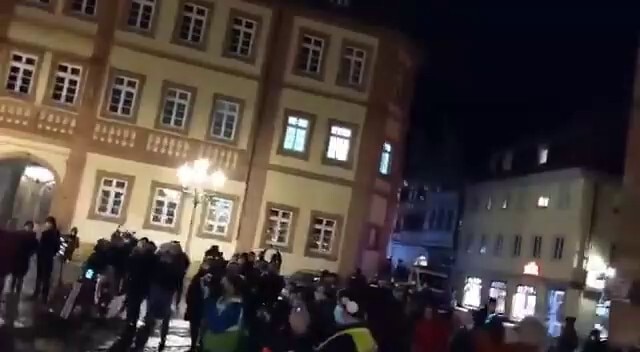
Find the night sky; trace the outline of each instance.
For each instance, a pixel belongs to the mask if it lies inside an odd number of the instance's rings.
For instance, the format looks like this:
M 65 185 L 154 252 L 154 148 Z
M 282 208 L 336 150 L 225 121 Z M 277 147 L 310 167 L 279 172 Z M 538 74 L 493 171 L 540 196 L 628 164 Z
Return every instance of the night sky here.
M 425 64 L 418 80 L 406 172 L 407 177 L 439 183 L 443 180 L 464 181 L 480 159 L 491 151 L 523 139 L 557 130 L 580 119 L 625 119 L 629 100 L 636 52 L 638 48 L 635 25 L 640 22 L 639 9 L 623 8 L 534 8 L 512 3 L 509 7 L 473 6 L 454 1 L 403 0 L 401 9 L 385 20 L 395 22 L 422 45 L 426 54 Z

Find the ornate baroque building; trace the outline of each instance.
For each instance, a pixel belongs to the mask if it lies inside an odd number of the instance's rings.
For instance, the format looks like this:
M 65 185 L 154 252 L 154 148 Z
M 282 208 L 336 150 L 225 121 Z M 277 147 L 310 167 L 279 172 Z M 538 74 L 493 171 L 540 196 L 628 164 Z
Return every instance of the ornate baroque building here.
M 195 208 L 194 239 L 188 251 L 198 260 L 207 247 L 217 243 L 226 254 L 274 245 L 283 251 L 285 273 L 301 268 L 326 269 L 346 273 L 357 264 L 373 269 L 389 238 L 401 175 L 400 169 L 418 54 L 403 37 L 391 31 L 362 24 L 332 14 L 277 0 L 4 0 L 0 2 L 0 160 L 12 165 L 16 159 L 48 168 L 55 178 L 50 210 L 65 229 L 72 225 L 79 227 L 82 241 L 88 245 L 109 234 L 120 224 L 158 242 L 180 240 L 184 245 L 194 209 L 189 194 L 183 193 L 175 172 L 180 164 L 203 157 L 210 160 L 214 168 L 222 170 L 229 179 L 212 200 Z M 5 172 L 19 178 L 5 184 L 19 185 L 20 172 Z

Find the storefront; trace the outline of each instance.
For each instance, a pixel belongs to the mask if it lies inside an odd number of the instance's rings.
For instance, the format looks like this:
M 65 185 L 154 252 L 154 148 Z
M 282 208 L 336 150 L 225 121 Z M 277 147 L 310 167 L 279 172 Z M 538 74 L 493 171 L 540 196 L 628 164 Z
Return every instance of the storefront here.
M 564 321 L 564 305 L 566 293 L 564 290 L 549 290 L 547 298 L 548 305 L 547 314 L 547 326 L 549 335 L 553 337 L 557 337 L 560 335 Z
M 469 308 L 478 308 L 481 306 L 482 298 L 482 279 L 475 277 L 468 277 L 465 281 L 464 290 L 463 288 L 462 306 Z
M 496 313 L 500 314 L 504 314 L 506 311 L 507 287 L 507 283 L 503 281 L 492 281 L 489 292 L 489 297 L 496 300 Z
M 534 316 L 536 312 L 537 292 L 535 287 L 531 286 L 521 285 L 517 285 L 515 293 L 512 300 L 511 315 L 511 319 L 518 321 L 523 319 L 528 316 Z

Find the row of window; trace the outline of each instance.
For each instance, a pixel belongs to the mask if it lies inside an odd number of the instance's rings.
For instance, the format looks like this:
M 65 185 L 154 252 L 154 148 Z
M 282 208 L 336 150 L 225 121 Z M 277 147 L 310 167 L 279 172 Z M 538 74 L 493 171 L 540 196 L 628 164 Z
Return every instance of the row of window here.
M 494 256 L 499 257 L 503 255 L 505 244 L 505 236 L 501 234 L 496 235 L 491 248 L 490 245 L 490 236 L 486 234 L 481 235 L 478 245 L 475 249 L 475 238 L 473 234 L 468 234 L 464 246 L 464 250 L 468 253 L 472 253 L 476 250 L 481 255 L 489 254 L 490 249 Z M 561 260 L 563 257 L 565 240 L 563 236 L 556 236 L 554 239 L 554 244 L 551 255 L 551 258 L 555 260 Z M 539 235 L 535 235 L 531 240 L 532 245 L 531 250 L 531 258 L 541 258 L 543 245 L 543 237 Z M 512 241 L 511 252 L 511 256 L 515 258 L 522 256 L 523 239 L 522 235 L 514 235 Z
M 207 44 L 207 35 L 210 31 L 213 4 L 200 1 L 182 1 L 174 33 L 174 42 L 204 50 Z M 255 59 L 257 48 L 256 44 L 262 21 L 259 17 L 236 10 L 231 10 L 224 50 L 225 56 L 251 62 Z M 303 29 L 300 36 L 294 68 L 294 73 L 324 80 L 324 68 L 330 37 L 325 34 Z M 369 47 L 348 41 L 344 41 L 342 49 L 337 84 L 351 88 L 362 89 L 366 84 L 367 65 L 370 60 L 371 51 Z M 158 14 L 159 0 L 129 0 L 129 9 L 126 16 L 125 29 L 149 35 L 154 35 Z M 67 0 L 69 4 L 68 8 L 71 13 L 85 17 L 96 18 L 101 0 Z M 28 3 L 52 7 L 53 0 L 22 0 Z
M 134 123 L 140 102 L 140 95 L 145 81 L 144 76 L 112 68 L 102 112 L 109 117 Z M 161 106 L 156 124 L 157 128 L 176 132 L 187 133 L 197 92 L 196 88 L 170 82 L 165 82 L 162 89 Z M 228 143 L 237 141 L 238 128 L 244 104 L 241 99 L 220 95 L 216 95 L 214 99 L 207 137 Z M 314 120 L 313 115 L 297 112 L 287 112 L 286 124 L 281 144 L 280 151 L 291 156 L 308 158 Z M 50 99 L 56 104 L 73 108 L 79 99 L 84 70 L 82 66 L 59 61 L 54 69 Z M 8 92 L 18 95 L 30 95 L 34 90 L 34 78 L 37 73 L 39 57 L 20 51 L 12 51 L 5 86 Z M 351 163 L 353 154 L 352 145 L 357 132 L 355 126 L 331 119 L 329 128 L 327 148 L 324 156 L 326 160 L 341 163 Z M 379 167 L 379 172 L 384 175 L 389 175 L 391 171 L 392 153 L 392 145 L 386 141 L 382 146 Z
M 505 192 L 500 198 L 494 198 L 493 196 L 489 196 L 485 199 L 483 207 L 487 210 L 491 210 L 495 208 L 503 210 L 509 209 L 513 206 L 512 201 L 512 192 Z M 570 190 L 566 185 L 562 184 L 558 188 L 557 209 L 569 209 L 571 204 L 571 197 Z M 543 209 L 551 207 L 551 198 L 549 194 L 543 194 L 536 197 L 535 200 L 535 207 Z M 526 196 L 525 191 L 521 191 L 518 197 L 516 207 L 522 210 L 526 208 L 526 205 L 529 201 Z M 477 196 L 472 196 L 468 204 L 468 209 L 471 211 L 477 211 L 480 207 L 480 198 Z
M 493 171 L 498 171 L 497 163 L 500 161 L 501 163 L 501 171 L 512 171 L 514 155 L 513 151 L 508 151 L 500 155 L 496 155 L 492 158 L 491 162 L 491 166 Z M 540 144 L 537 149 L 537 164 L 541 166 L 546 165 L 549 160 L 549 146 L 545 144 Z M 499 156 L 501 158 L 499 161 Z
M 286 111 L 284 131 L 280 144 L 279 151 L 280 154 L 291 156 L 303 159 L 308 159 L 315 120 L 315 116 L 305 113 L 297 111 Z M 327 146 L 324 159 L 332 162 L 345 163 L 352 163 L 353 153 L 352 146 L 357 133 L 356 126 L 335 120 L 330 120 L 329 125 Z M 378 170 L 380 174 L 387 175 L 391 174 L 392 156 L 392 145 L 388 142 L 384 142 L 382 146 Z
M 95 179 L 98 184 L 93 207 L 90 214 L 90 218 L 109 221 L 121 221 L 126 215 L 128 201 L 131 195 L 133 184 L 133 177 L 108 173 L 100 171 Z M 183 193 L 178 187 L 153 182 L 151 188 L 151 197 L 145 221 L 145 228 L 171 232 L 175 232 L 178 228 L 183 204 Z M 238 201 L 235 197 L 216 194 L 210 197 L 203 207 L 202 222 L 198 233 L 202 236 L 206 236 L 221 239 L 227 239 L 231 234 L 234 214 Z M 339 217 L 313 212 L 311 219 L 307 249 L 311 252 L 320 255 L 332 255 L 337 248 L 339 239 L 338 234 L 342 225 Z M 291 207 L 276 205 L 267 205 L 267 215 L 265 221 L 265 244 L 285 248 L 289 247 L 293 240 L 294 225 L 298 212 Z

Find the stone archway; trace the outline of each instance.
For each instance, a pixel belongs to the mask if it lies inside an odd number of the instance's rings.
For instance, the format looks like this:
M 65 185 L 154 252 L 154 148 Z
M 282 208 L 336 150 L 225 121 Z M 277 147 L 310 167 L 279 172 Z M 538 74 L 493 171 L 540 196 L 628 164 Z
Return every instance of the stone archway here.
M 0 160 L 0 226 L 12 229 L 21 227 L 28 220 L 41 224 L 50 212 L 56 186 L 60 181 L 56 172 L 43 161 L 39 160 L 28 154 L 9 156 Z

